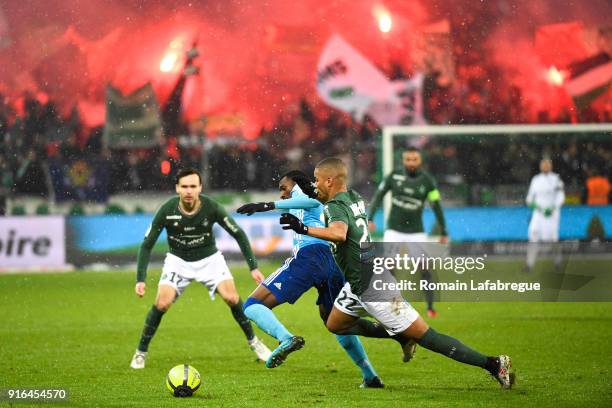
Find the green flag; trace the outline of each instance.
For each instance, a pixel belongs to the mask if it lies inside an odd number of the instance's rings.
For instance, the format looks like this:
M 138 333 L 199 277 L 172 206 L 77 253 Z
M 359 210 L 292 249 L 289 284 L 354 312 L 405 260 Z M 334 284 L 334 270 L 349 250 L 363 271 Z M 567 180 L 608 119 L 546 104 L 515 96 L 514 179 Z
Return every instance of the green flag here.
M 104 132 L 104 140 L 107 147 L 114 148 L 147 147 L 152 147 L 159 144 L 162 133 L 162 128 L 157 100 L 151 84 L 147 83 L 125 97 L 120 91 L 109 84 L 106 91 L 106 116 Z

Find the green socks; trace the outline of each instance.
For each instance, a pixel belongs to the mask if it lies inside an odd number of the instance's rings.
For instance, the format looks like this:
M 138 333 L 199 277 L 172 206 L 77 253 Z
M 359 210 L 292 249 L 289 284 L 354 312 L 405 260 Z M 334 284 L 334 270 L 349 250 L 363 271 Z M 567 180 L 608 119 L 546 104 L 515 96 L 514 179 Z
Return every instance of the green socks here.
M 159 310 L 153 305 L 146 318 L 139 345 L 137 350 L 144 352 L 148 351 L 148 346 L 158 327 L 165 312 Z
M 433 328 L 429 328 L 421 338 L 416 341 L 421 346 L 432 351 L 442 354 L 455 360 L 463 363 L 480 367 L 487 368 L 488 362 L 487 356 L 485 356 L 465 345 L 456 339 L 447 335 L 436 332 Z
M 391 337 L 382 325 L 382 324 L 365 319 L 358 319 L 355 324 L 348 330 L 342 333 L 342 335 L 357 335 L 365 337 L 376 338 L 391 338 Z
M 245 314 L 243 308 L 243 303 L 241 299 L 239 299 L 238 303 L 230 307 L 232 314 L 234 318 L 241 328 L 246 336 L 247 340 L 252 340 L 255 336 L 253 328 L 249 319 Z

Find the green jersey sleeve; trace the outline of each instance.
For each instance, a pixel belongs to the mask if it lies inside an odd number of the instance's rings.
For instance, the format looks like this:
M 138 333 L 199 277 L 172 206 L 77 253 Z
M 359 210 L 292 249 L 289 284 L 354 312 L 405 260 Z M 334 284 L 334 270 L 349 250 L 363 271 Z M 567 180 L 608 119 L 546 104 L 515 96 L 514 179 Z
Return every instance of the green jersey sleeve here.
M 379 185 L 373 197 L 369 207 L 368 215 L 370 220 L 372 220 L 381 203 L 383 198 L 387 192 L 391 189 L 392 178 L 392 174 L 389 174 Z
M 440 194 L 435 179 L 432 177 L 427 177 L 427 185 L 428 191 L 427 198 L 429 202 L 439 201 L 440 199 Z
M 146 278 L 146 273 L 150 259 L 151 251 L 164 227 L 164 206 L 162 205 L 157 211 L 154 216 L 152 222 L 147 230 L 143 241 L 139 249 L 137 257 L 137 282 L 144 282 Z
M 427 198 L 431 206 L 436 218 L 437 222 L 440 227 L 440 233 L 445 236 L 448 235 L 446 228 L 445 218 L 441 203 L 441 196 L 434 178 L 430 176 L 427 178 L 428 182 L 428 191 Z
M 244 232 L 231 216 L 229 216 L 223 207 L 216 202 L 217 207 L 216 214 L 216 222 L 236 240 L 245 259 L 250 269 L 251 270 L 256 269 L 258 265 L 247 237 Z
M 324 210 L 328 226 L 334 222 L 342 222 L 349 226 L 349 218 L 344 208 L 338 203 L 332 201 L 325 205 Z

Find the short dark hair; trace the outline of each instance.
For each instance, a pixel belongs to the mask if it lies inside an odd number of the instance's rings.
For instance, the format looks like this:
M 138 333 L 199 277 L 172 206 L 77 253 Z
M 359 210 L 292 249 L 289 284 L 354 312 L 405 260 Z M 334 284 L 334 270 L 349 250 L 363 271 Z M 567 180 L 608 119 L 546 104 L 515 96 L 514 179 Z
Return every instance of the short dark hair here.
M 194 168 L 185 168 L 180 170 L 179 170 L 175 178 L 175 184 L 178 185 L 181 178 L 194 174 L 197 175 L 199 180 L 200 184 L 202 184 L 202 181 L 201 176 L 198 170 Z
M 348 168 L 346 164 L 340 158 L 334 157 L 329 157 L 322 160 L 316 165 L 316 169 L 323 169 L 334 172 L 334 177 L 342 179 L 343 182 L 346 182 L 348 175 Z
M 286 177 L 290 179 L 295 182 L 295 178 L 299 177 L 303 177 L 309 179 L 310 179 L 303 171 L 297 170 L 291 170 L 281 175 L 280 180 Z
M 413 152 L 420 153 L 420 149 L 414 146 L 407 146 L 404 151 L 407 152 Z

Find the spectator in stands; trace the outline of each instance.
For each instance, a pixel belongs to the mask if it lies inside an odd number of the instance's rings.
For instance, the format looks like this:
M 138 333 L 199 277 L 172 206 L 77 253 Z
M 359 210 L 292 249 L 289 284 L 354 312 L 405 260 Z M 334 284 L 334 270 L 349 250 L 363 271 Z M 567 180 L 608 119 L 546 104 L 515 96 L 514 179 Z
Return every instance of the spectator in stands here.
M 608 205 L 610 196 L 611 187 L 608 178 L 602 175 L 598 169 L 589 170 L 590 175 L 587 179 L 585 184 L 586 204 L 593 206 Z
M 1 154 L 0 157 L 0 217 L 6 214 L 7 205 L 7 201 L 11 193 L 13 186 L 13 174 L 8 162 Z

